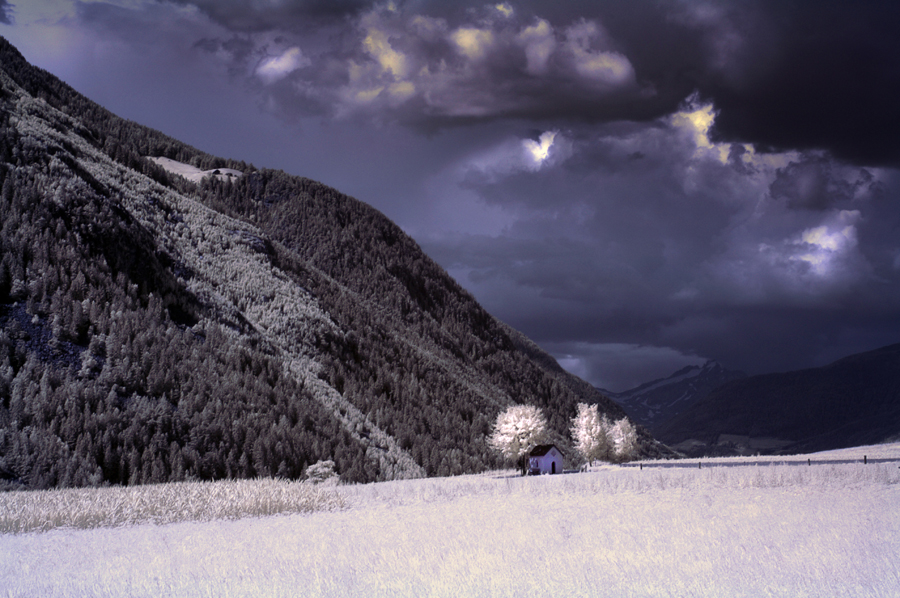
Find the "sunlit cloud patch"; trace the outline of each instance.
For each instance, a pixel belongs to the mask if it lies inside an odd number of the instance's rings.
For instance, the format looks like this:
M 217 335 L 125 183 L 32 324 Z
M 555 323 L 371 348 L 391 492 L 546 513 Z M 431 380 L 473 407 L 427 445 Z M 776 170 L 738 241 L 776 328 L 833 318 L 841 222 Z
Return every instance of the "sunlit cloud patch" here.
M 257 67 L 256 73 L 261 79 L 267 83 L 271 83 L 285 77 L 294 71 L 305 66 L 309 66 L 312 62 L 305 57 L 299 47 L 294 46 L 286 50 L 280 55 L 266 59 Z

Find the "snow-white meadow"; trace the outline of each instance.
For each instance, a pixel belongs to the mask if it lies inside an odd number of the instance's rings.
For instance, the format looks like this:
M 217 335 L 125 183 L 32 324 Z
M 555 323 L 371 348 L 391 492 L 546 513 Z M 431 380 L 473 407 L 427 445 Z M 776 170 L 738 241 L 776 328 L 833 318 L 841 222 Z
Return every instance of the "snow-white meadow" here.
M 900 444 L 848 452 L 795 457 L 796 464 L 733 465 L 729 467 L 598 467 L 588 473 L 522 478 L 513 472 L 323 488 L 340 502 L 323 502 L 323 511 L 261 517 L 248 505 L 248 518 L 170 523 L 94 523 L 116 526 L 0 534 L 0 595 L 19 596 L 806 596 L 897 596 L 900 592 Z M 825 459 L 857 459 L 852 463 L 814 464 Z M 35 503 L 53 493 L 32 493 Z

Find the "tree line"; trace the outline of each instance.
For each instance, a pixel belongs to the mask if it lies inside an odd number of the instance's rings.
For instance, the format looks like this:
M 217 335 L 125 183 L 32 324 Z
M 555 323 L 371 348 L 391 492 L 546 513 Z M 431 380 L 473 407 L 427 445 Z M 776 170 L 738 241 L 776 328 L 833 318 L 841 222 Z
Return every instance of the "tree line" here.
M 570 421 L 571 444 L 566 439 L 550 428 L 542 410 L 532 405 L 514 405 L 499 413 L 494 423 L 492 432 L 487 444 L 507 461 L 515 463 L 524 475 L 527 471 L 527 457 L 535 447 L 548 443 L 558 444 L 568 449 L 570 463 L 593 465 L 594 461 L 620 462 L 630 460 L 639 455 L 639 438 L 637 430 L 626 416 L 614 422 L 605 414 L 600 412 L 596 404 L 578 403 L 577 413 Z

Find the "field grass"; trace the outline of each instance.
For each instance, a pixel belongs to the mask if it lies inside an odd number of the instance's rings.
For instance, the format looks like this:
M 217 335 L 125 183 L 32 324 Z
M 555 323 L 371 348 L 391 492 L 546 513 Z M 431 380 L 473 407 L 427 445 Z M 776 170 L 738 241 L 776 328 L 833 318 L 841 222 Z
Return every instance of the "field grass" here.
M 188 521 L 200 522 L 341 509 L 347 507 L 347 500 L 333 486 L 317 485 L 268 479 L 214 482 L 190 482 L 141 486 L 0 493 L 0 533 L 18 533 L 50 530 L 60 528 L 83 529 L 152 523 L 157 525 Z
M 526 478 L 507 472 L 452 478 L 403 481 L 325 489 L 342 497 L 325 510 L 298 514 L 157 524 L 150 523 L 0 535 L 0 596 L 672 596 L 900 596 L 900 470 L 897 463 L 856 463 L 806 466 L 774 465 L 690 468 L 626 468 L 606 466 L 587 473 Z M 894 458 L 900 450 L 897 444 L 877 458 Z

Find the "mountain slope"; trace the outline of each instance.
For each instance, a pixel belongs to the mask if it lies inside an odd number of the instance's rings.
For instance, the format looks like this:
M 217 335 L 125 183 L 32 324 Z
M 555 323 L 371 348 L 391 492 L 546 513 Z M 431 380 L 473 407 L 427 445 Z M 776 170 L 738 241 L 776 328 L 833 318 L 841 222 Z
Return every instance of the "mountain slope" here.
M 621 405 L 634 421 L 645 426 L 652 432 L 726 382 L 746 377 L 745 373 L 728 370 L 713 361 L 708 361 L 702 366 L 687 366 L 667 377 L 649 382 L 627 391 L 616 393 L 600 389 L 602 393 Z
M 883 442 L 900 434 L 900 343 L 844 358 L 824 367 L 750 377 L 723 385 L 667 423 L 659 428 L 659 437 L 684 451 L 696 454 L 754 452 L 808 452 Z
M 0 40 L 0 187 L 0 249 L 0 476 L 10 484 L 34 487 L 275 475 L 294 478 L 316 460 L 333 459 L 343 480 L 356 481 L 473 472 L 500 464 L 483 442 L 497 413 L 512 402 L 541 405 L 557 435 L 563 436 L 578 401 L 595 402 L 613 418 L 623 417 L 621 409 L 587 384 L 562 371 L 548 355 L 491 316 L 394 224 L 369 206 L 313 181 L 210 156 L 150 129 L 115 117 L 45 72 L 30 66 L 6 40 Z M 168 158 L 202 171 L 220 169 L 236 176 L 203 178 L 199 184 L 167 172 L 147 156 Z M 642 444 L 647 455 L 666 451 L 644 432 Z

